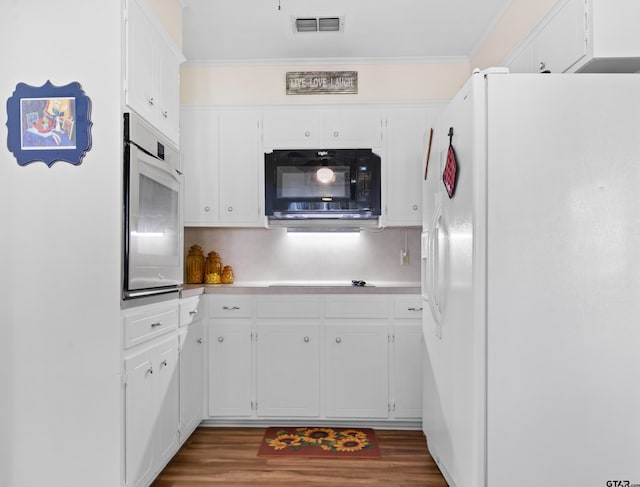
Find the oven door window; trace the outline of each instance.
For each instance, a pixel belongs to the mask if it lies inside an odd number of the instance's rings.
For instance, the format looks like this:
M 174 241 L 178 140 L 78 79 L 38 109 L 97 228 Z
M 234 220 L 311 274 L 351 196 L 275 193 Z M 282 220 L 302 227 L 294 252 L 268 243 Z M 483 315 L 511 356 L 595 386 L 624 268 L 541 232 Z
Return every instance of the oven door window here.
M 176 275 L 180 262 L 181 223 L 180 221 L 179 182 L 171 173 L 159 168 L 155 160 L 145 154 L 139 152 L 137 158 L 137 170 L 131 173 L 131 190 L 129 232 L 129 263 L 130 279 L 139 283 L 133 287 L 154 285 L 171 284 L 179 281 L 180 276 Z

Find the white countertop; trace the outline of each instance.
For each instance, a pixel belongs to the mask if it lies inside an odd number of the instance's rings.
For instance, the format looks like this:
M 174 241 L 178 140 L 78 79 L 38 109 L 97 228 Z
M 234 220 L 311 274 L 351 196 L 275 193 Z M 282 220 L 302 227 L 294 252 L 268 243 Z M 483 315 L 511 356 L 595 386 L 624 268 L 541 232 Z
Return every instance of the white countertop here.
M 353 286 L 349 280 L 341 281 L 328 281 L 296 280 L 294 281 L 237 281 L 233 284 L 185 284 L 183 288 L 183 297 L 186 293 L 223 294 L 317 294 L 321 293 L 332 294 L 420 294 L 420 283 L 411 281 L 367 281 L 367 286 Z

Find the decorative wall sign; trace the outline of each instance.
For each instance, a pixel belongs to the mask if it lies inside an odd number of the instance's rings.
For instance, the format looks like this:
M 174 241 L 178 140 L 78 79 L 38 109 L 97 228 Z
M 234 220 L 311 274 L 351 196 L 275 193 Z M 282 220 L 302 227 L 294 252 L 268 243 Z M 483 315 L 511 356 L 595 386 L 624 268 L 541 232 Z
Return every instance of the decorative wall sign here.
M 287 95 L 329 94 L 357 94 L 358 90 L 358 75 L 357 71 L 320 71 L 316 72 L 286 72 L 286 91 Z
M 445 168 L 443 174 L 443 182 L 449 198 L 452 198 L 455 192 L 458 176 L 458 167 L 455 152 L 452 143 L 453 131 L 453 127 L 451 127 L 448 134 L 450 141 L 449 147 L 447 153 L 447 158 Z
M 90 99 L 85 95 L 77 81 L 67 85 L 58 87 L 47 81 L 43 86 L 35 87 L 19 82 L 12 96 L 7 101 L 7 125 L 8 131 L 7 146 L 17 159 L 18 164 L 23 166 L 35 161 L 43 161 L 50 167 L 57 161 L 64 161 L 76 165 L 80 164 L 85 154 L 91 147 Z

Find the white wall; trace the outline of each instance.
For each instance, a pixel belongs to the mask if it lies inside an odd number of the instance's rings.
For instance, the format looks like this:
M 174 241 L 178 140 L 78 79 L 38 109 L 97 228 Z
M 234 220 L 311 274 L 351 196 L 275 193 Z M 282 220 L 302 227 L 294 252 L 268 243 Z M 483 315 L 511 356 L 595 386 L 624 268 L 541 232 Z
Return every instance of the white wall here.
M 40 161 L 21 168 L 7 148 L 6 112 L 3 108 L 0 126 L 0 209 L 1 215 L 0 260 L 0 485 L 10 487 L 115 487 L 120 483 L 120 355 L 119 317 L 121 153 L 120 116 L 120 42 L 121 2 L 10 0 L 3 3 L 0 24 L 1 63 L 0 94 L 4 106 L 19 81 L 38 87 L 49 79 L 56 86 L 78 81 L 92 102 L 93 146 L 79 167 L 61 161 L 49 168 Z

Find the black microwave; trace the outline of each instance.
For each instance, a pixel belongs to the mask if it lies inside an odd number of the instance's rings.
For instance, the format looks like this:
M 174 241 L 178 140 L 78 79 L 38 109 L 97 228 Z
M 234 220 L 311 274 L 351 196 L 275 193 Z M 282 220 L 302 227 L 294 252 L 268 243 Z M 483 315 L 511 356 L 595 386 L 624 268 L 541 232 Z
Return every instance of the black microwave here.
M 377 220 L 381 212 L 381 158 L 370 149 L 307 149 L 303 150 L 278 150 L 265 154 L 265 214 L 271 220 L 318 220 L 322 219 L 363 220 Z

